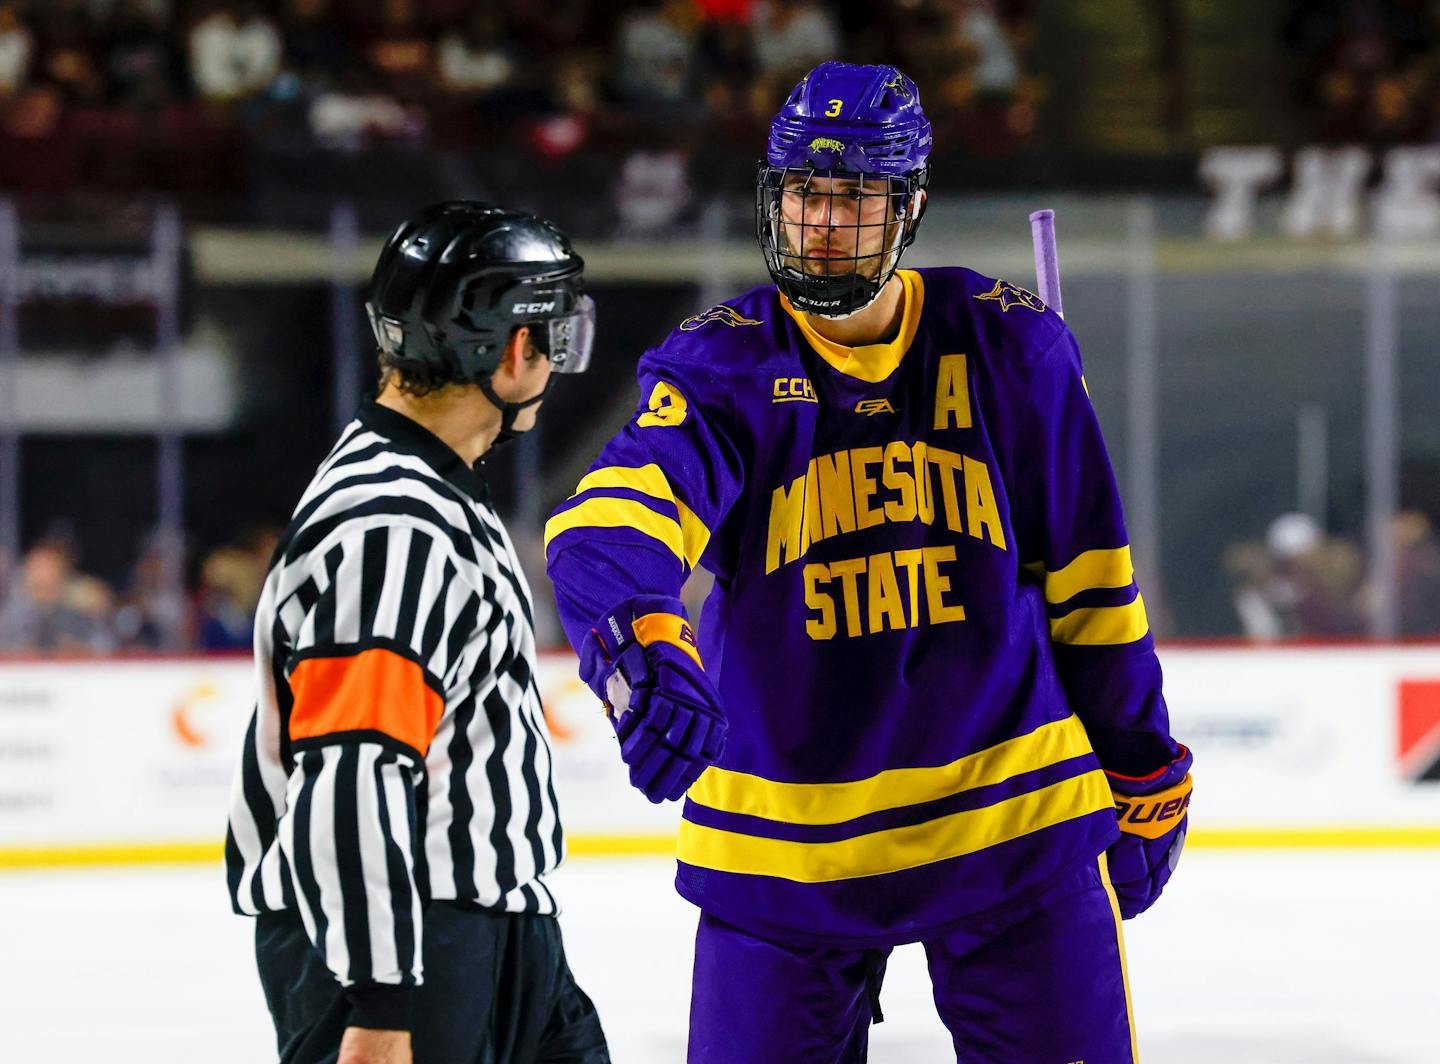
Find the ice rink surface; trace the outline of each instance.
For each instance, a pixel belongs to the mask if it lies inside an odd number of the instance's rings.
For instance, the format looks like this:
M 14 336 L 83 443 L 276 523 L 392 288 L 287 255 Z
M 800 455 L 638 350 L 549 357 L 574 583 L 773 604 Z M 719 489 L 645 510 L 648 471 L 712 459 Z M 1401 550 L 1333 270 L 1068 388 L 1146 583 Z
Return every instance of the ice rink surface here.
M 1268 852 L 1191 849 L 1160 906 L 1126 926 L 1135 1009 L 1145 1064 L 1434 1064 L 1440 1060 L 1440 852 Z M 251 922 L 230 914 L 219 867 L 0 872 L 0 1060 L 8 1064 L 140 1064 L 261 1064 L 275 1059 L 272 1034 L 251 961 Z M 674 1064 L 683 1060 L 695 911 L 671 892 L 671 863 L 657 858 L 575 858 L 553 880 L 566 908 L 562 921 L 572 966 L 601 1011 L 617 1064 Z M 956 1059 L 929 1001 L 921 950 L 910 946 L 894 954 L 881 996 L 887 1021 L 873 1030 L 871 1060 L 879 1064 L 925 1064 Z

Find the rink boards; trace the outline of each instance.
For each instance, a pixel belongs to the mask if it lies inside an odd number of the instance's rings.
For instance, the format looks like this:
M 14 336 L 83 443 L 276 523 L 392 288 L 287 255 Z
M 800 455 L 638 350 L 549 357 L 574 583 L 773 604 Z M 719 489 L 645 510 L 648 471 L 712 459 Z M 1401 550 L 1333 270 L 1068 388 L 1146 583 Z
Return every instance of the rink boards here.
M 1191 843 L 1238 846 L 1363 845 L 1440 846 L 1440 645 L 1390 647 L 1163 648 L 1162 659 L 1175 735 L 1196 751 L 1196 794 L 1191 827 Z M 221 848 L 233 763 L 251 711 L 252 665 L 242 657 L 185 659 L 0 663 L 0 866 L 215 859 Z M 576 679 L 573 656 L 545 655 L 539 677 L 552 734 L 556 779 L 572 853 L 668 852 L 679 808 L 652 806 L 628 787 L 611 732 L 593 697 Z

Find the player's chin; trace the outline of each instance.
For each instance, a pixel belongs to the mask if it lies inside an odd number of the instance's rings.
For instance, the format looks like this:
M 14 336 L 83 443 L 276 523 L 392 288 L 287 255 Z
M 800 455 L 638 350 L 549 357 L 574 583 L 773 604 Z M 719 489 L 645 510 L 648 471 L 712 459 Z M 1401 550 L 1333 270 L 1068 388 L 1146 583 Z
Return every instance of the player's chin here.
M 808 255 L 799 260 L 803 272 L 813 276 L 839 276 L 851 274 L 856 272 L 856 260 L 849 256 L 838 256 Z

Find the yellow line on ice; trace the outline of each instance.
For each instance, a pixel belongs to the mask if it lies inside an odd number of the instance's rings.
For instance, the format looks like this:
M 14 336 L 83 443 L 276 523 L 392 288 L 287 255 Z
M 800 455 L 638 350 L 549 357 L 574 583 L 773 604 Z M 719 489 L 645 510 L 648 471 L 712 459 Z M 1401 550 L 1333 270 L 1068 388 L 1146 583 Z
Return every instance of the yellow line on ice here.
M 1187 839 L 1188 847 L 1211 849 L 1360 849 L 1383 848 L 1420 849 L 1440 848 L 1440 827 L 1382 827 L 1221 828 L 1192 830 Z M 146 843 L 34 847 L 0 847 L 0 870 L 97 866 L 218 863 L 223 858 L 223 843 L 216 841 L 151 844 Z M 568 854 L 574 857 L 659 856 L 674 857 L 677 837 L 673 834 L 616 834 L 578 834 L 567 837 Z

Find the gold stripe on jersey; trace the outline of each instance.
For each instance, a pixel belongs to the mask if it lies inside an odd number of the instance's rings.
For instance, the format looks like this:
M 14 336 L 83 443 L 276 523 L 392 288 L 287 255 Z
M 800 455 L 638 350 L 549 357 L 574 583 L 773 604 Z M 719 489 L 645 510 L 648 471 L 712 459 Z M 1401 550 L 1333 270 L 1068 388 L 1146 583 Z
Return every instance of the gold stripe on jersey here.
M 710 530 L 675 494 L 669 481 L 659 464 L 652 463 L 638 467 L 609 466 L 596 469 L 583 476 L 571 498 L 576 497 L 591 489 L 604 488 L 621 488 L 634 490 L 674 505 L 678 513 L 684 547 L 684 559 L 692 569 L 702 556 L 711 537 Z
M 705 771 L 687 793 L 691 801 L 717 810 L 787 823 L 812 825 L 841 823 L 870 813 L 927 802 L 1004 781 L 1021 773 L 1032 771 L 1091 752 L 1088 736 L 1078 718 L 1073 715 L 941 766 L 891 769 L 858 781 L 813 784 L 781 782 L 713 766 Z
M 1110 789 L 1099 769 L 979 809 L 962 811 L 920 824 L 874 832 L 843 841 L 816 843 L 777 840 L 717 829 L 682 820 L 678 840 L 678 860 L 698 867 L 733 873 L 776 877 L 798 882 L 829 882 L 896 872 L 974 853 L 1111 807 Z
M 661 543 L 672 552 L 682 563 L 686 562 L 684 536 L 680 525 L 676 520 L 655 511 L 635 499 L 603 497 L 590 498 L 570 509 L 558 513 L 551 517 L 545 527 L 545 546 L 547 550 L 552 540 L 564 532 L 577 528 L 632 528 Z
M 1060 604 L 1087 590 L 1125 588 L 1134 581 L 1134 568 L 1129 545 L 1118 548 L 1091 550 L 1082 553 L 1062 569 L 1045 572 L 1045 597 L 1048 604 Z
M 814 350 L 835 370 L 868 383 L 876 383 L 889 377 L 899 365 L 914 340 L 923 309 L 925 291 L 922 275 L 910 270 L 897 270 L 896 275 L 902 281 L 904 305 L 901 326 L 895 339 L 887 343 L 849 347 L 834 342 L 820 335 L 810 324 L 805 314 L 796 310 L 783 292 L 779 296 L 782 306 L 795 322 Z
M 1140 1058 L 1138 1053 L 1127 961 L 1122 923 L 1123 919 L 1110 877 L 1107 853 L 1100 853 L 1098 860 L 1099 871 L 1104 890 L 1106 894 L 1114 923 L 1120 968 L 1125 995 L 1127 1026 L 1129 1030 L 1131 1055 L 1132 1061 L 1138 1062 Z
M 1049 622 L 1052 640 L 1056 643 L 1071 645 L 1116 645 L 1134 642 L 1144 637 L 1150 630 L 1142 596 L 1138 595 L 1133 601 L 1124 605 L 1076 609 L 1065 616 Z

